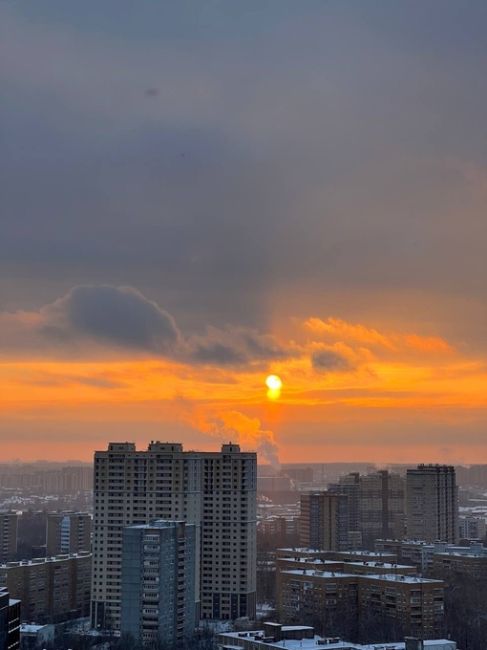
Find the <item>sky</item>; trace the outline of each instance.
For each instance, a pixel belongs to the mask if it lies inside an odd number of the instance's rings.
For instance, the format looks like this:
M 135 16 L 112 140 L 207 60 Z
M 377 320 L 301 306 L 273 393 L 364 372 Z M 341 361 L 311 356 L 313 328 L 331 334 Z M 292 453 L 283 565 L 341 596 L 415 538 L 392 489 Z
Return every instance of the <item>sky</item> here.
M 187 449 L 211 449 L 230 439 L 258 452 L 264 462 L 487 462 L 487 145 L 485 134 L 487 95 L 487 4 L 482 0 L 257 0 L 155 1 L 0 0 L 0 437 L 3 459 L 89 459 L 110 440 L 135 440 L 142 448 L 151 439 L 182 441 Z M 284 383 L 279 395 L 268 395 L 264 379 L 272 372 Z

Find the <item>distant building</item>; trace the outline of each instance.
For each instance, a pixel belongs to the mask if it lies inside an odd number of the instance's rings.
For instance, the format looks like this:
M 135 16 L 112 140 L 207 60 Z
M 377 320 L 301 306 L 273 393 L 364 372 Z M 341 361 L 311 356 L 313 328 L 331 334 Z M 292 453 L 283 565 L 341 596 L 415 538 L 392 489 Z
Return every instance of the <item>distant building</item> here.
M 2 511 L 0 514 L 0 563 L 6 562 L 16 558 L 18 533 L 18 512 Z
M 299 524 L 299 538 L 301 546 L 321 550 L 346 550 L 348 546 L 348 500 L 347 495 L 326 491 L 301 494 L 301 512 Z
M 361 530 L 364 544 L 368 547 L 373 547 L 374 539 L 388 537 L 400 538 L 404 536 L 405 513 L 404 508 L 405 486 L 404 478 L 399 475 L 384 470 L 360 476 L 359 503 L 359 529 Z
M 5 589 L 0 587 L 0 650 L 19 650 L 20 646 L 20 601 L 15 599 L 10 598 L 9 592 Z
M 18 524 L 18 534 L 17 557 L 14 559 L 30 559 L 46 556 L 46 539 L 47 513 L 44 511 L 31 511 L 23 511 L 19 517 Z
M 441 541 L 454 544 L 458 542 L 458 494 L 454 467 L 445 465 L 420 465 L 415 469 L 407 469 L 407 535 L 409 539 L 417 539 L 429 542 Z M 397 535 L 379 535 L 378 537 L 401 537 Z
M 7 588 L 12 597 L 22 600 L 22 621 L 29 622 L 44 623 L 59 622 L 77 617 L 89 615 L 91 574 L 91 553 L 81 553 L 47 558 L 39 558 L 27 561 L 11 562 L 0 565 L 0 586 Z
M 264 494 L 271 494 L 277 492 L 288 492 L 293 490 L 293 481 L 287 476 L 258 476 L 257 481 L 257 492 Z
M 340 493 L 346 495 L 348 499 L 348 533 L 349 548 L 372 547 L 375 539 L 379 537 L 402 537 L 405 529 L 405 510 L 404 506 L 405 488 L 405 482 L 402 476 L 384 470 L 361 475 L 357 471 L 339 477 L 338 483 L 329 484 L 329 491 Z
M 135 639 L 146 644 L 159 641 L 169 644 L 182 641 L 194 632 L 196 621 L 195 562 L 196 544 L 195 526 L 182 522 L 156 521 L 151 524 L 126 527 L 123 532 L 121 610 L 121 632 L 130 634 Z
M 467 515 L 459 518 L 459 535 L 460 539 L 469 540 L 483 540 L 486 538 L 487 530 L 485 518 L 471 515 Z
M 46 540 L 46 556 L 52 556 L 67 553 L 75 553 L 83 551 L 91 551 L 91 540 L 92 520 L 90 514 L 85 512 L 63 512 L 59 513 L 47 513 Z
M 330 486 L 334 491 L 339 491 L 348 496 L 349 531 L 361 531 L 360 522 L 360 486 L 361 478 L 359 472 L 352 472 L 339 478 L 338 484 Z
M 431 572 L 442 577 L 455 575 L 478 579 L 487 579 L 487 547 L 480 543 L 473 543 L 469 546 L 461 546 L 437 542 L 430 544 L 423 541 L 413 540 L 376 540 L 376 552 L 381 553 L 395 553 L 400 561 L 415 565 L 423 573 Z
M 398 561 L 405 562 L 415 565 L 422 573 L 427 572 L 431 564 L 431 559 L 435 549 L 435 545 L 417 540 L 387 539 L 376 539 L 374 547 L 376 552 L 380 554 L 393 554 L 397 557 Z

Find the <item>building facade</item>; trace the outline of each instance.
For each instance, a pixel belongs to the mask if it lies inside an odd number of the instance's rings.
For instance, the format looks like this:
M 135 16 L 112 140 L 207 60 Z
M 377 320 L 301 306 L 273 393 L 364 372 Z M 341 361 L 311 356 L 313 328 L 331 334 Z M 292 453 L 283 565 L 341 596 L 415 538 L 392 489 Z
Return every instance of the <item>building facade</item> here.
M 467 515 L 459 518 L 459 535 L 460 539 L 469 540 L 486 540 L 487 527 L 485 518 L 471 515 Z
M 412 575 L 373 573 L 351 573 L 345 565 L 344 571 L 308 569 L 284 569 L 278 572 L 277 589 L 277 610 L 280 618 L 283 622 L 292 624 L 298 621 L 323 621 L 327 615 L 337 618 L 349 617 L 350 623 L 355 623 L 359 630 L 361 625 L 373 619 L 383 624 L 390 623 L 405 636 L 410 635 L 425 639 L 440 638 L 444 633 L 444 584 L 442 580 L 428 579 Z
M 18 515 L 16 512 L 4 511 L 0 513 L 0 563 L 2 563 L 16 559 L 18 534 Z
M 361 531 L 364 544 L 368 547 L 372 548 L 376 538 L 392 537 L 399 538 L 404 537 L 405 519 L 405 510 L 404 506 L 405 496 L 405 483 L 403 477 L 384 470 L 366 475 L 360 476 L 359 505 L 359 527 Z
M 122 544 L 123 528 L 129 525 L 142 525 L 160 519 L 194 524 L 196 542 L 195 571 L 197 616 L 209 619 L 233 619 L 242 616 L 255 617 L 256 582 L 256 453 L 241 452 L 238 445 L 224 444 L 220 452 L 185 452 L 179 443 L 152 442 L 146 451 L 137 451 L 133 443 L 109 443 L 108 451 L 95 452 L 95 467 L 92 602 L 92 624 L 95 628 L 120 630 Z
M 40 623 L 60 622 L 71 618 L 88 616 L 90 606 L 91 564 L 91 553 L 81 553 L 24 561 L 7 563 L 0 566 L 0 585 L 8 590 L 11 596 L 22 601 L 22 621 Z
M 301 546 L 321 550 L 346 550 L 348 546 L 349 519 L 348 514 L 348 497 L 344 494 L 328 491 L 316 492 L 301 495 L 301 511 L 299 523 L 299 540 Z
M 455 641 L 446 639 L 426 640 L 410 637 L 404 641 L 396 642 L 381 642 L 364 645 L 343 640 L 336 637 L 324 637 L 316 635 L 312 626 L 298 625 L 288 626 L 277 623 L 265 622 L 263 629 L 243 632 L 222 632 L 217 637 L 217 650 L 235 650 L 239 647 L 243 650 L 316 650 L 322 647 L 331 650 L 457 650 L 457 645 Z
M 0 650 L 20 650 L 20 601 L 10 598 L 9 592 L 5 588 L 0 588 Z
M 454 544 L 458 542 L 458 494 L 454 467 L 445 465 L 420 465 L 415 469 L 407 469 L 407 497 L 406 501 L 407 519 L 407 535 L 409 539 L 416 539 L 428 542 L 440 541 Z M 391 537 L 391 535 L 380 535 L 379 537 Z
M 144 643 L 161 641 L 170 645 L 183 640 L 193 634 L 196 622 L 195 593 L 195 565 L 196 545 L 195 526 L 184 522 L 157 521 L 151 524 L 126 527 L 123 532 L 122 569 L 121 631 Z
M 91 542 L 92 520 L 90 514 L 85 512 L 63 512 L 59 513 L 47 513 L 46 536 L 46 554 L 48 557 L 67 553 L 77 553 L 83 551 L 91 551 Z

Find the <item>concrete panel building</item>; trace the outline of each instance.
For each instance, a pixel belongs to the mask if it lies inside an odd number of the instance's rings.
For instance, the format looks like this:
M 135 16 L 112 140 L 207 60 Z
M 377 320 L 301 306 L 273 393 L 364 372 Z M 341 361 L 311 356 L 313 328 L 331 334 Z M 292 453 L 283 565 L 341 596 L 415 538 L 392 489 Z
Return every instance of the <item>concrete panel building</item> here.
M 348 497 L 344 494 L 328 491 L 301 494 L 301 511 L 299 523 L 299 541 L 302 546 L 322 550 L 346 550 L 348 546 L 349 517 L 348 510 Z
M 64 555 L 48 558 L 40 558 L 26 561 L 12 562 L 0 565 L 0 586 L 4 587 L 10 592 L 11 596 L 22 601 L 22 621 L 40 623 L 60 622 L 75 617 L 85 616 L 89 615 L 91 574 L 91 553 L 81 553 L 79 554 Z
M 458 522 L 458 494 L 454 467 L 445 465 L 420 465 L 415 469 L 408 469 L 406 478 L 407 484 L 407 535 L 409 539 L 417 539 L 429 542 L 441 541 L 454 544 L 458 542 L 459 531 Z M 383 538 L 392 536 L 379 535 Z M 396 534 L 391 537 L 400 537 Z
M 446 639 L 426 640 L 411 637 L 399 642 L 381 642 L 363 645 L 335 637 L 324 637 L 316 635 L 313 626 L 299 625 L 288 626 L 277 623 L 265 622 L 263 629 L 240 632 L 222 632 L 217 637 L 217 650 L 236 650 L 240 648 L 244 650 L 316 650 L 321 647 L 327 650 L 457 650 L 457 645 L 455 641 Z
M 47 513 L 46 536 L 46 554 L 48 557 L 67 553 L 77 553 L 83 551 L 91 551 L 91 542 L 92 520 L 90 514 L 85 512 L 60 512 L 60 513 Z
M 16 559 L 18 534 L 18 515 L 16 512 L 6 511 L 2 511 L 0 514 L 0 563 L 2 563 Z
M 375 538 L 393 537 L 400 538 L 404 536 L 405 522 L 405 482 L 403 477 L 384 470 L 366 475 L 360 476 L 359 527 L 361 531 L 364 544 L 372 549 Z
M 5 589 L 0 587 L 0 650 L 20 650 L 20 601 L 16 599 L 11 598 L 9 592 Z
M 324 615 L 331 613 L 337 617 L 348 616 L 360 626 L 362 622 L 374 617 L 393 623 L 403 634 L 433 639 L 441 637 L 444 633 L 444 583 L 440 580 L 424 578 L 412 575 L 373 573 L 374 568 L 370 567 L 371 573 L 352 573 L 345 564 L 343 571 L 310 569 L 284 569 L 277 572 L 277 610 L 281 621 L 292 624 L 298 621 L 323 620 Z
M 196 622 L 195 565 L 196 543 L 195 526 L 184 522 L 157 521 L 152 524 L 126 527 L 123 532 L 122 573 L 121 631 L 144 643 L 161 641 L 170 645 L 183 640 L 193 634 Z

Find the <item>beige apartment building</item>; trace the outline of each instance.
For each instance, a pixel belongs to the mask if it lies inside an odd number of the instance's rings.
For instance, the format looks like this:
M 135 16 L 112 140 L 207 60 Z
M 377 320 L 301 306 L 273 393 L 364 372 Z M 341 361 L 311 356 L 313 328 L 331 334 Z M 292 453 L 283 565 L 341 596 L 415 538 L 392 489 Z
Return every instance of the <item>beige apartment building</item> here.
M 82 553 L 14 562 L 10 562 L 0 565 L 0 586 L 5 587 L 13 598 L 21 600 L 21 616 L 23 621 L 39 623 L 58 622 L 71 618 L 89 615 L 90 604 L 91 568 L 91 553 Z
M 91 614 L 93 627 L 120 630 L 122 533 L 124 526 L 146 524 L 158 519 L 187 522 L 195 525 L 196 547 L 195 571 L 196 579 L 195 594 L 197 617 L 208 619 L 234 619 L 242 616 L 255 617 L 256 601 L 256 453 L 241 452 L 238 445 L 224 444 L 220 452 L 184 451 L 180 443 L 151 442 L 146 451 L 137 451 L 134 443 L 109 443 L 108 450 L 95 452 L 94 478 L 95 482 L 94 496 L 92 602 Z

